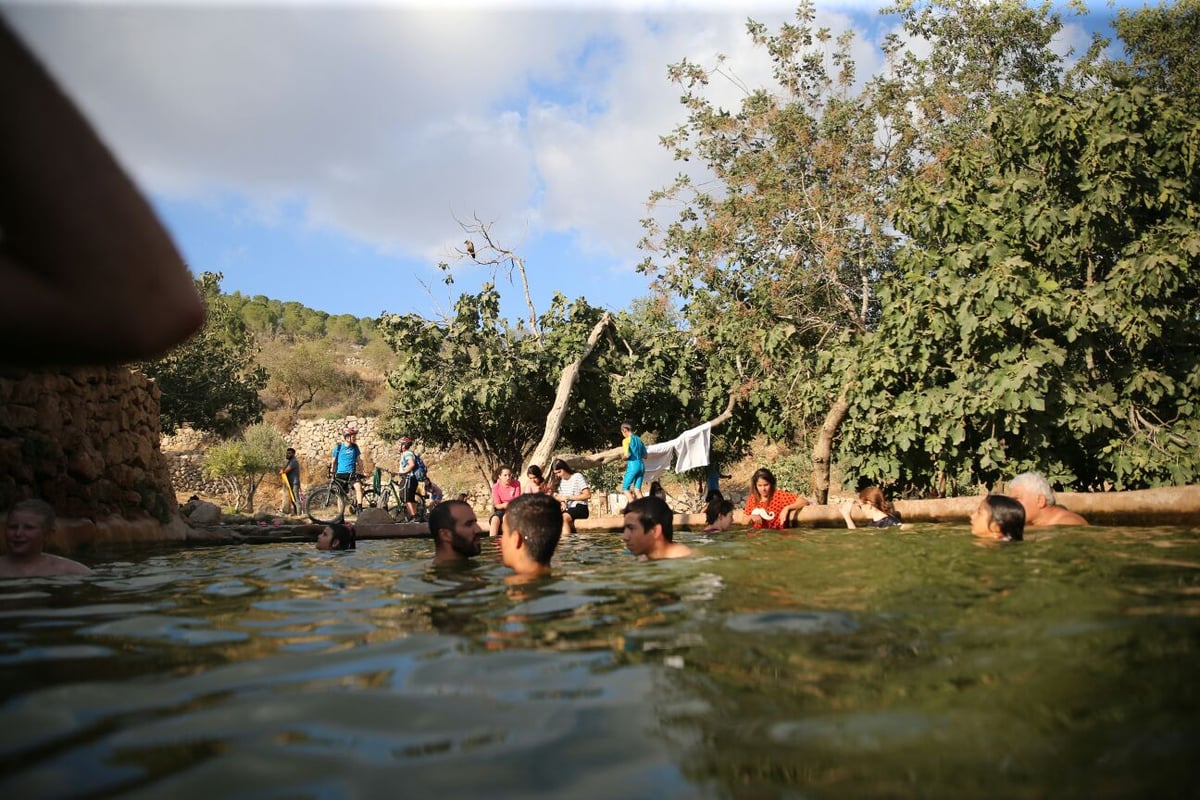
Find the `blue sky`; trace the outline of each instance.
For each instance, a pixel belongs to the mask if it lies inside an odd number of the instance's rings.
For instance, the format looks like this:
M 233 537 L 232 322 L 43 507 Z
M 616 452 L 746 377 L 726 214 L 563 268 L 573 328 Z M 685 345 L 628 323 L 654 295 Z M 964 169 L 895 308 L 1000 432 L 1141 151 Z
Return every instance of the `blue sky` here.
M 193 271 L 220 271 L 225 290 L 294 301 L 335 314 L 418 313 L 433 319 L 448 313 L 458 292 L 474 290 L 492 274 L 460 257 L 465 235 L 456 220 L 487 222 L 496 240 L 525 258 L 536 308 L 544 312 L 554 290 L 615 310 L 648 293 L 648 280 L 633 269 L 645 254 L 637 248 L 649 193 L 669 183 L 679 168 L 657 141 L 684 119 L 678 88 L 667 82 L 666 67 L 685 58 L 711 66 L 719 53 L 729 57 L 726 67 L 751 87 L 767 83 L 767 65 L 744 33 L 747 16 L 775 27 L 794 13 L 794 0 L 483 2 L 386 2 L 361 5 L 278 0 L 251 5 L 227 1 L 206 3 L 138 2 L 12 3 L 4 14 L 72 95 L 155 205 Z M 878 42 L 895 24 L 878 16 L 874 2 L 819 3 L 819 25 L 859 31 L 856 59 L 862 75 L 879 68 Z M 506 316 L 525 316 L 523 295 L 500 276 Z M 731 108 L 740 97 L 732 82 L 713 81 L 712 90 Z M 1087 34 L 1072 26 L 1062 44 L 1083 47 Z M 453 267 L 454 287 L 442 284 L 441 260 Z

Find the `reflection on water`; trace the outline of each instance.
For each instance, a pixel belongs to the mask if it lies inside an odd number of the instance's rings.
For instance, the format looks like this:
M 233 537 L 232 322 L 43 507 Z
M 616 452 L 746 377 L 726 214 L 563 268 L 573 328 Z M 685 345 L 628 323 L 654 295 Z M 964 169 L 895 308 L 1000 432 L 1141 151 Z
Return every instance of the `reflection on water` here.
M 902 532 L 829 531 L 681 536 L 700 556 L 668 563 L 634 563 L 615 535 L 578 536 L 563 544 L 552 577 L 512 584 L 491 541 L 475 564 L 434 569 L 428 540 L 366 541 L 357 551 L 319 554 L 306 545 L 285 544 L 161 551 L 97 564 L 95 576 L 0 582 L 0 797 L 532 797 L 1191 796 L 1200 791 L 1200 672 L 1200 529 L 1063 530 L 1022 544 L 979 548 L 962 528 L 930 526 Z

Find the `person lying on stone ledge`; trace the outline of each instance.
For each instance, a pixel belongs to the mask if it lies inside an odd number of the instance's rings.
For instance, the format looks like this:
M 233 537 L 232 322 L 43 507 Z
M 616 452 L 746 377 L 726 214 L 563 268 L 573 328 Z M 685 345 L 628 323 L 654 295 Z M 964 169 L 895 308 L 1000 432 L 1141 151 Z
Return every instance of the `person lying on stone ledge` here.
M 89 574 L 93 571 L 86 566 L 73 560 L 43 552 L 46 537 L 54 531 L 56 518 L 55 509 L 48 503 L 34 498 L 16 503 L 7 515 L 5 537 L 7 552 L 0 557 L 0 578 L 37 577 L 70 574 Z

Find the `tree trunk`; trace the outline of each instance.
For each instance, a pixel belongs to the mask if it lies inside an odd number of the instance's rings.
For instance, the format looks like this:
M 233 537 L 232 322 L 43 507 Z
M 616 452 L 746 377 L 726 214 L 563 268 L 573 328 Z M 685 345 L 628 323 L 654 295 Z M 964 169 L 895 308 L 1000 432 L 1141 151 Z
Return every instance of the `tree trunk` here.
M 537 465 L 546 471 L 559 438 L 569 399 L 577 380 L 582 364 L 592 352 L 605 328 L 611 324 L 611 315 L 606 311 L 590 333 L 582 352 L 577 359 L 565 367 L 561 376 L 553 405 L 547 416 L 546 424 L 542 439 L 535 448 L 528 463 Z
M 841 393 L 826 415 L 813 451 L 813 465 L 812 482 L 814 497 L 817 504 L 823 505 L 827 503 L 829 490 L 832 446 L 833 440 L 848 413 L 849 405 L 844 387 Z
M 575 470 L 588 469 L 624 459 L 623 449 L 619 446 L 614 448 L 597 453 L 585 455 L 576 455 L 564 458 Z M 710 427 L 716 427 L 731 418 L 738 391 L 734 391 L 730 396 L 726 409 L 721 414 L 709 421 Z

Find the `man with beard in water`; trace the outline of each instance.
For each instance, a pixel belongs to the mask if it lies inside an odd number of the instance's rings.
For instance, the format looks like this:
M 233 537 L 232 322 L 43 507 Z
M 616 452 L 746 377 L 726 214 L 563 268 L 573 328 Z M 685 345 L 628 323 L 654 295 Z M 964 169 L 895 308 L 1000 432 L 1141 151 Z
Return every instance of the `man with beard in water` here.
M 435 505 L 429 515 L 429 527 L 435 543 L 434 564 L 460 562 L 478 555 L 481 549 L 480 538 L 483 533 L 471 505 L 461 500 L 450 500 Z

